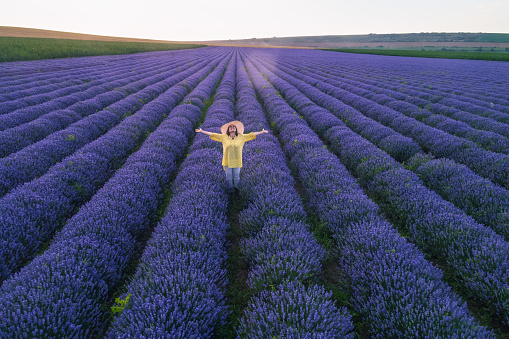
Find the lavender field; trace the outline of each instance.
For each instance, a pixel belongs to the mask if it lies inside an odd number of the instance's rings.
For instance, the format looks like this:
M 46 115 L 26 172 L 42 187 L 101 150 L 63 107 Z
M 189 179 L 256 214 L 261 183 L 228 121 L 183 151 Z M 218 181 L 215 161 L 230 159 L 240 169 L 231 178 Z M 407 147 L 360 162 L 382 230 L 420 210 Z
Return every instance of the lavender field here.
M 307 50 L 209 47 L 200 49 L 24 62 L 0 63 L 0 338 L 490 338 L 509 337 L 509 62 L 394 57 Z M 269 130 L 244 146 L 240 201 L 229 195 L 222 167 L 222 145 L 195 131 L 196 127 L 219 134 L 221 125 L 233 120 L 242 120 L 246 132 Z M 249 297 L 239 302 L 231 297 L 238 292 Z

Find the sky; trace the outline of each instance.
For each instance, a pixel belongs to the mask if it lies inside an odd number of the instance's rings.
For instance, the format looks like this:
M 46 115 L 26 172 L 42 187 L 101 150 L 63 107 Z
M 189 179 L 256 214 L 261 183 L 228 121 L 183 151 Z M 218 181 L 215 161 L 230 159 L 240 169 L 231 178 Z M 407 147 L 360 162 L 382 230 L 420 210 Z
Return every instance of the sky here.
M 23 27 L 99 35 L 177 41 L 197 41 L 298 36 L 331 35 L 438 32 L 470 32 L 509 33 L 509 0 L 387 0 L 383 1 L 377 0 L 259 0 L 255 1 L 235 0 L 179 0 L 88 0 L 84 1 L 62 0 L 7 0 L 2 4 L 0 14 L 0 26 Z

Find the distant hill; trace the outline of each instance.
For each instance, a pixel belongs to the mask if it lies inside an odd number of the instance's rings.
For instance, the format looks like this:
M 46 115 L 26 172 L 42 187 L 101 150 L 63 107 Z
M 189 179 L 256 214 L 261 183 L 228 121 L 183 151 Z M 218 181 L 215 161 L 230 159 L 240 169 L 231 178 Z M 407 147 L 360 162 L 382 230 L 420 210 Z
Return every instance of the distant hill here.
M 67 39 L 78 40 L 110 41 L 131 42 L 143 42 L 166 43 L 187 43 L 182 41 L 175 41 L 159 40 L 116 37 L 95 35 L 76 33 L 48 30 L 18 27 L 0 26 L 0 37 L 19 37 L 42 38 Z M 188 42 L 194 44 L 194 42 Z
M 283 37 L 242 39 L 238 40 L 223 40 L 203 42 L 201 43 L 236 45 L 265 46 L 309 47 L 314 48 L 333 48 L 356 47 L 387 47 L 392 48 L 417 46 L 437 46 L 448 47 L 452 46 L 465 47 L 509 47 L 509 34 L 499 33 L 408 33 L 406 34 L 377 34 L 355 35 L 337 35 L 315 36 Z
M 227 43 L 219 43 L 216 41 L 205 41 L 201 42 L 197 41 L 175 41 L 161 40 L 143 39 L 120 37 L 105 36 L 57 31 L 40 29 L 26 28 L 20 27 L 0 26 L 0 37 L 38 38 L 64 39 L 75 40 L 105 41 L 124 42 L 138 42 L 165 43 L 186 44 L 217 45 L 230 45 Z M 265 47 L 277 47 L 288 48 L 287 46 L 274 46 L 270 45 Z M 244 45 L 238 43 L 234 46 L 242 47 Z M 289 48 L 300 48 L 301 47 L 289 46 Z M 245 44 L 246 47 L 252 46 L 252 44 Z

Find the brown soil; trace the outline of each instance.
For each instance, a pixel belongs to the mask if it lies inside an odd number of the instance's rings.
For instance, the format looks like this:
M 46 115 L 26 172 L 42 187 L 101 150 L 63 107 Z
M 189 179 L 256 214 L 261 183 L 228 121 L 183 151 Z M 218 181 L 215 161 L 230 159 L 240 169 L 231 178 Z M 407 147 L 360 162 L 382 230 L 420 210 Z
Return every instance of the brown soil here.
M 164 43 L 191 44 L 201 44 L 213 46 L 224 46 L 247 47 L 285 48 L 311 48 L 304 46 L 286 46 L 262 45 L 239 44 L 234 42 L 202 41 L 175 41 L 159 40 L 143 39 L 119 37 L 105 36 L 67 32 L 39 29 L 16 27 L 0 26 L 0 37 L 21 37 L 44 38 L 66 39 L 81 40 L 111 41 L 128 42 L 141 42 Z
M 117 37 L 105 36 L 75 33 L 38 29 L 16 27 L 0 26 L 0 36 L 5 37 L 22 37 L 45 38 L 65 39 L 84 40 L 110 41 L 129 42 L 141 42 L 164 43 L 189 43 L 196 44 L 196 42 L 174 41 L 144 39 Z

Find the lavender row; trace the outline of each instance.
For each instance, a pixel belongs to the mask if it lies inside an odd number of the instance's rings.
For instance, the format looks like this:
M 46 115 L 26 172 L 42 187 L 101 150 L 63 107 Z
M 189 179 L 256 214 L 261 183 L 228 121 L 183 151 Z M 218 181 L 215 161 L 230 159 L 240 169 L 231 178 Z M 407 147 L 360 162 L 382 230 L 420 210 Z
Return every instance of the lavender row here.
M 503 213 L 507 213 L 508 200 L 507 191 L 476 175 L 465 166 L 456 164 L 449 160 L 444 161 L 436 160 L 436 165 L 448 163 L 448 169 L 443 169 L 440 165 L 441 173 L 438 169 L 432 170 L 430 168 L 429 179 L 424 181 L 427 186 L 433 189 L 448 201 L 452 199 L 456 206 L 464 210 L 475 218 L 479 222 L 485 224 L 497 231 L 501 235 L 506 236 L 507 220 Z M 303 112 L 307 112 L 306 97 L 301 96 L 301 106 Z M 283 94 L 291 92 L 294 88 L 287 86 L 286 88 L 280 89 Z M 359 134 L 366 137 L 366 134 L 361 130 L 354 130 Z M 452 184 L 449 180 L 452 176 L 457 184 Z M 292 100 L 297 101 L 297 96 L 293 93 Z M 420 154 L 416 154 L 417 159 L 421 159 Z M 308 89 L 309 85 L 304 84 L 304 88 Z M 266 69 L 262 68 L 262 72 L 268 72 Z M 323 131 L 323 125 L 318 129 Z M 319 113 L 313 110 L 314 115 Z M 373 142 L 368 136 L 367 139 Z M 461 185 L 456 185 L 461 182 Z
M 154 69 L 153 64 L 143 68 L 140 74 L 134 74 L 130 76 L 126 76 L 125 70 L 120 72 L 116 71 L 106 77 L 79 87 L 84 87 L 85 91 L 78 93 L 71 94 L 61 97 L 57 97 L 47 102 L 35 106 L 19 109 L 4 115 L 0 116 L 1 130 L 11 128 L 30 121 L 50 112 L 58 109 L 62 109 L 75 104 L 75 109 L 82 109 L 83 105 L 81 101 L 92 98 L 99 94 L 108 92 L 113 90 L 122 92 L 128 95 L 140 90 L 141 89 L 162 76 L 156 73 L 162 70 Z M 163 68 L 163 71 L 172 71 L 176 73 L 180 71 L 179 65 L 188 64 L 184 60 L 179 63 Z M 85 104 L 84 109 L 88 108 Z
M 452 135 L 466 139 L 471 141 L 483 148 L 490 151 L 497 152 L 505 154 L 509 154 L 509 140 L 503 136 L 494 132 L 480 130 L 473 128 L 466 122 L 457 121 L 451 118 L 434 114 L 424 109 L 419 108 L 411 103 L 396 100 L 385 94 L 373 95 L 373 91 L 361 95 L 365 98 L 382 105 L 386 106 L 407 116 L 422 122 L 427 125 L 443 131 Z M 357 90 L 353 85 L 348 90 L 353 93 Z M 504 124 L 500 124 L 504 129 L 509 131 L 509 126 Z M 491 120 L 491 122 L 496 124 L 496 121 Z M 479 118 L 475 115 L 474 119 Z M 462 119 L 465 120 L 465 115 Z
M 149 70 L 143 74 L 135 77 L 126 77 L 98 87 L 104 93 L 96 95 L 97 91 L 93 91 L 96 96 L 86 100 L 87 94 L 79 101 L 68 107 L 67 110 L 58 110 L 45 114 L 39 118 L 32 121 L 4 131 L 0 132 L 0 156 L 4 157 L 42 139 L 50 134 L 68 126 L 69 124 L 89 115 L 100 111 L 106 108 L 130 94 L 141 90 L 145 87 L 161 81 L 178 73 L 177 65 L 173 67 L 169 66 L 158 70 L 154 70 L 155 65 L 151 65 Z M 145 98 L 138 98 L 142 104 L 149 99 Z M 153 90 L 152 96 L 159 92 Z M 20 114 L 22 118 L 26 120 L 24 114 Z M 133 103 L 133 108 L 136 107 L 137 103 Z M 131 80 L 138 80 L 130 84 Z M 156 72 L 159 74 L 151 75 Z M 68 119 L 74 116 L 74 119 Z M 143 78 L 145 75 L 150 76 Z
M 1 85 L 0 89 L 11 89 L 10 86 L 21 86 L 14 89 L 17 90 L 27 89 L 36 84 L 43 85 L 59 82 L 59 80 L 52 75 L 56 74 L 64 75 L 72 69 L 95 69 L 95 68 L 108 65 L 105 59 L 97 58 L 93 59 L 77 58 L 59 59 L 58 62 L 61 67 L 57 67 L 44 69 L 38 66 L 50 64 L 50 60 L 42 60 L 37 62 L 33 61 L 17 63 L 13 62 L 4 62 L 0 64 L 0 75 Z M 10 66 L 16 71 L 11 74 L 7 74 L 4 70 Z M 90 62 L 86 63 L 85 60 L 89 60 Z M 56 60 L 51 60 L 54 64 Z M 66 62 L 71 61 L 71 63 Z
M 31 87 L 34 81 L 43 82 L 55 75 L 65 75 L 71 70 L 76 70 L 76 69 L 93 71 L 99 67 L 108 67 L 115 64 L 133 64 L 142 63 L 146 61 L 153 62 L 162 57 L 166 59 L 170 58 L 179 59 L 186 58 L 186 56 L 197 55 L 209 53 L 214 49 L 180 50 L 142 53 L 137 54 L 113 55 L 57 59 L 38 60 L 22 62 L 4 62 L 0 64 L 0 79 L 2 84 L 25 86 L 25 89 Z M 12 72 L 7 71 L 10 67 Z
M 123 93 L 115 91 L 112 91 L 95 96 L 95 98 L 82 101 L 72 106 L 68 109 L 58 109 L 44 115 L 30 122 L 0 132 L 0 158 L 5 157 L 37 142 L 54 133 L 59 131 L 80 120 L 90 115 L 100 111 L 120 100 L 125 99 L 126 95 Z M 89 110 L 83 112 L 83 110 L 79 113 L 73 110 L 74 106 L 79 106 L 82 108 L 86 105 Z
M 143 107 L 146 100 L 150 100 L 153 95 L 160 93 L 168 88 L 166 82 L 175 83 L 182 80 L 180 74 L 174 77 L 159 79 L 159 84 L 154 84 L 122 100 L 104 110 L 82 119 L 63 130 L 52 134 L 47 138 L 5 158 L 0 160 L 0 167 L 2 171 L 0 183 L 2 195 L 21 184 L 42 174 L 55 163 L 82 147 L 106 132 L 125 118 Z M 100 101 L 93 100 L 79 104 L 82 106 L 97 107 Z M 111 98 L 109 101 L 117 99 L 117 92 L 111 92 L 104 95 Z
M 248 284 L 257 294 L 250 300 L 237 332 L 239 338 L 270 338 L 274 337 L 297 338 L 333 338 L 340 337 L 353 338 L 351 317 L 344 308 L 337 308 L 331 298 L 332 294 L 316 284 L 316 278 L 321 269 L 326 252 L 316 241 L 305 222 L 306 214 L 299 196 L 294 187 L 294 181 L 286 164 L 285 157 L 275 137 L 265 136 L 247 144 L 245 154 L 246 164 L 242 170 L 243 174 L 240 189 L 247 202 L 247 207 L 239 214 L 239 222 L 249 237 L 241 240 L 241 248 L 251 267 Z M 255 89 L 250 86 L 249 76 L 240 62 L 237 71 L 237 118 L 244 122 L 247 130 L 269 128 L 260 104 L 257 102 Z M 256 77 L 252 81 L 256 86 Z
M 337 151 L 351 157 L 350 161 L 356 161 L 350 165 L 345 159 L 345 163 L 361 177 L 365 182 L 369 182 L 378 172 L 382 172 L 387 178 L 371 183 L 368 187 L 373 191 L 375 196 L 379 195 L 385 209 L 389 213 L 405 227 L 412 229 L 416 236 L 416 241 L 423 251 L 429 250 L 432 254 L 445 259 L 462 279 L 469 290 L 483 299 L 486 304 L 495 303 L 501 318 L 507 323 L 507 309 L 504 305 L 507 301 L 507 243 L 499 236 L 478 224 L 441 199 L 435 194 L 425 189 L 415 175 L 407 171 L 399 170 L 387 171 L 398 166 L 388 161 L 386 155 L 381 154 L 371 160 L 366 152 L 368 146 L 360 147 L 354 147 L 353 141 L 354 137 L 350 136 L 352 140 L 337 145 Z M 443 228 L 442 233 L 435 231 Z M 429 245 L 431 239 L 435 245 Z M 496 263 L 493 262 L 492 257 L 496 258 Z M 458 233 L 463 235 L 458 239 Z M 478 246 L 484 246 L 481 251 Z M 384 177 L 379 173 L 378 178 Z
M 49 93 L 63 89 L 74 85 L 78 85 L 88 83 L 92 78 L 88 76 L 91 74 L 99 75 L 110 69 L 109 67 L 98 67 L 93 71 L 89 70 L 77 69 L 61 74 L 53 74 L 51 79 L 43 81 L 34 81 L 31 83 L 24 86 L 15 86 L 17 85 L 8 86 L 4 80 L 2 83 L 2 87 L 0 87 L 0 103 L 2 107 L 9 102 L 21 99 L 29 99 L 30 96 L 40 95 Z M 29 100 L 26 105 L 31 104 Z M 121 65 L 114 65 L 117 68 Z M 3 108 L 0 112 L 4 113 Z
M 509 240 L 509 191 L 506 190 L 477 175 L 465 166 L 456 163 L 448 159 L 434 159 L 431 155 L 427 155 L 419 153 L 410 159 L 405 166 L 417 174 L 425 186 L 436 192 L 444 199 L 451 202 L 456 206 L 464 211 L 478 222 L 483 224 L 491 228 L 497 233 L 504 237 L 506 241 Z
M 59 234 L 48 250 L 11 279 L 5 282 L 0 291 L 3 297 L 1 328 L 6 333 L 25 333 L 62 337 L 66 336 L 81 337 L 99 334 L 104 324 L 105 314 L 102 306 L 117 283 L 138 245 L 137 239 L 145 231 L 162 197 L 162 192 L 176 168 L 176 161 L 183 153 L 193 133 L 193 129 L 201 115 L 200 109 L 191 105 L 181 105 L 171 111 L 168 117 L 147 140 L 139 151 L 132 155 L 110 181 L 73 217 Z M 219 67 L 207 78 L 212 92 L 214 83 L 228 60 L 224 58 Z M 152 117 L 140 117 L 138 124 L 161 121 L 165 115 L 153 113 Z M 33 309 L 40 309 L 44 317 L 33 319 Z M 26 306 L 22 312 L 10 312 L 21 303 Z M 66 302 L 65 310 L 58 307 L 60 302 Z M 43 286 L 47 291 L 38 290 L 37 285 Z M 46 266 L 53 272 L 48 275 Z M 65 279 L 64 285 L 60 281 L 61 277 Z
M 442 272 L 425 260 L 422 253 L 398 234 L 392 225 L 380 218 L 378 206 L 368 199 L 354 179 L 334 155 L 330 153 L 310 127 L 278 96 L 275 88 L 259 76 L 254 75 L 253 79 L 271 119 L 275 124 L 289 160 L 304 186 L 309 202 L 309 208 L 326 224 L 337 240 L 341 267 L 345 275 L 343 279 L 343 290 L 351 295 L 351 306 L 368 321 L 370 332 L 377 337 L 444 337 L 454 335 L 469 337 L 494 337 L 486 329 L 479 326 L 459 297 L 442 281 Z M 323 134 L 332 127 L 346 128 L 342 122 L 329 112 L 300 112 L 312 126 Z M 247 68 L 253 75 L 258 72 L 252 65 Z M 426 320 L 421 319 L 425 312 Z
M 4 282 L 0 290 L 0 333 L 22 336 L 47 337 L 71 337 L 80 338 L 96 336 L 104 329 L 106 316 L 103 304 L 108 301 L 111 290 L 120 279 L 127 264 L 134 254 L 138 244 L 137 239 L 145 232 L 162 196 L 162 192 L 171 174 L 176 168 L 176 161 L 182 154 L 193 132 L 193 124 L 199 119 L 200 111 L 192 105 L 183 105 L 176 108 L 159 128 L 150 137 L 141 149 L 130 157 L 125 165 L 67 224 L 48 249 L 12 278 Z
M 392 79 L 399 81 L 401 85 L 437 89 L 442 93 L 448 93 L 448 96 L 467 101 L 469 97 L 474 98 L 473 103 L 486 102 L 490 107 L 492 103 L 498 105 L 497 110 L 508 113 L 509 100 L 502 84 L 509 81 L 502 75 L 507 74 L 507 63 L 486 63 L 482 61 L 452 60 L 429 60 L 417 58 L 412 59 L 406 58 L 390 57 L 386 58 L 372 57 L 360 58 L 356 56 L 343 58 L 339 64 L 336 57 L 326 58 L 330 55 L 322 55 L 320 62 L 328 61 L 326 67 L 330 70 L 338 67 L 350 74 L 355 67 L 357 72 L 352 77 L 357 78 L 375 78 Z M 310 62 L 317 63 L 317 58 L 313 58 Z M 496 77 L 497 81 L 493 81 Z
M 464 102 L 456 99 L 450 98 L 446 98 L 439 103 L 445 106 L 452 107 L 460 110 L 472 113 L 479 116 L 491 118 L 497 121 L 505 123 L 509 123 L 509 112 L 507 112 L 507 108 L 502 110 L 506 113 L 499 112 L 493 109 L 478 106 L 468 102 Z
M 346 104 L 358 109 L 363 114 L 391 128 L 405 136 L 411 137 L 425 152 L 430 152 L 437 157 L 445 157 L 450 158 L 469 167 L 476 173 L 504 187 L 509 189 L 509 163 L 507 155 L 490 152 L 479 148 L 472 142 L 451 135 L 424 124 L 412 118 L 407 117 L 401 113 L 373 102 L 362 97 L 327 84 L 320 82 L 319 87 L 320 91 L 340 100 Z M 288 71 L 289 76 L 301 79 L 307 83 L 317 83 L 314 79 L 295 71 Z M 335 107 L 325 107 L 335 114 Z M 312 93 L 304 91 L 309 97 Z M 310 97 L 313 101 L 318 99 Z
M 491 151 L 507 154 L 509 147 L 509 142 L 506 137 L 509 137 L 509 125 L 495 121 L 491 119 L 481 117 L 449 107 L 437 108 L 436 104 L 430 105 L 429 109 L 421 109 L 412 104 L 400 101 L 396 101 L 385 98 L 370 98 L 374 101 L 387 106 L 408 116 L 423 122 L 428 125 L 444 131 L 453 135 L 473 141 L 479 146 Z
M 509 320 L 509 310 L 506 305 L 509 299 L 507 283 L 509 268 L 509 244 L 492 230 L 477 223 L 449 202 L 444 201 L 440 196 L 424 186 L 415 174 L 405 169 L 387 154 L 352 132 L 343 127 L 335 127 L 328 130 L 325 136 L 332 146 L 333 151 L 340 157 L 342 161 L 361 181 L 386 213 L 396 223 L 411 234 L 411 239 L 422 251 L 446 262 L 452 273 L 456 275 L 465 289 L 471 294 L 488 305 L 492 305 L 505 323 Z
M 146 105 L 136 114 L 128 118 L 109 132 L 95 141 L 88 144 L 75 154 L 69 157 L 53 168 L 45 175 L 17 189 L 0 200 L 0 209 L 4 217 L 0 231 L 2 242 L 0 260 L 2 267 L 2 279 L 6 278 L 29 258 L 37 252 L 42 243 L 48 240 L 60 223 L 64 221 L 71 212 L 94 194 L 124 161 L 126 157 L 139 143 L 167 114 L 190 91 L 182 85 L 185 79 L 160 96 L 157 100 Z M 192 88 L 200 81 L 200 77 L 204 76 L 218 64 L 219 60 L 186 78 Z
M 118 56 L 69 58 L 27 61 L 3 62 L 0 66 L 0 79 L 4 82 L 17 82 L 21 84 L 35 80 L 43 80 L 48 77 L 48 73 L 61 72 L 66 73 L 69 69 L 82 68 L 88 68 L 92 69 L 102 65 L 106 65 L 112 62 L 126 60 L 130 59 L 135 60 L 139 59 L 134 55 L 130 55 L 130 58 L 123 55 L 116 55 Z
M 177 66 L 182 65 L 185 60 L 197 60 L 209 57 L 210 51 L 206 53 L 196 53 L 196 55 L 188 55 L 184 58 L 175 58 L 173 54 L 166 55 L 162 58 L 150 58 L 145 60 L 135 61 L 123 60 L 115 62 L 110 62 L 103 67 L 91 68 L 79 68 L 64 72 L 57 72 L 53 75 L 62 82 L 66 83 L 65 79 L 78 81 L 83 86 L 75 86 L 71 88 L 65 88 L 48 93 L 47 89 L 52 89 L 63 84 L 52 84 L 37 86 L 40 82 L 33 84 L 27 84 L 23 86 L 13 86 L 0 89 L 0 92 L 10 92 L 7 94 L 0 95 L 0 111 L 4 111 L 11 106 L 22 105 L 20 106 L 33 105 L 60 96 L 59 93 L 64 93 L 78 89 L 87 85 L 91 86 L 93 81 L 97 82 L 106 77 L 110 77 L 116 74 L 121 74 L 125 77 L 128 74 L 134 72 L 138 73 L 147 71 L 164 66 L 168 68 L 173 65 Z M 3 102 L 10 98 L 9 102 Z M 28 99 L 26 95 L 31 95 Z M 27 89 L 23 89 L 26 85 Z
M 462 75 L 463 78 L 456 85 L 447 84 L 443 84 L 436 86 L 428 86 L 422 85 L 423 80 L 421 75 L 413 77 L 409 74 L 405 74 L 405 80 L 400 87 L 396 88 L 400 91 L 414 95 L 418 94 L 423 95 L 422 99 L 430 99 L 434 102 L 444 106 L 450 105 L 449 100 L 458 101 L 464 103 L 469 111 L 476 114 L 486 114 L 509 113 L 509 101 L 506 94 L 499 85 L 489 89 L 485 88 L 481 88 L 477 92 L 473 92 L 466 90 L 465 85 L 478 83 L 489 84 L 488 79 L 493 80 L 495 75 L 500 75 L 501 69 L 497 69 L 497 65 L 495 65 L 495 71 L 491 76 L 487 73 L 481 78 L 476 80 L 470 76 Z M 389 77 L 385 74 L 378 85 L 383 88 L 387 82 L 384 80 Z M 479 62 L 469 63 L 470 64 L 476 64 L 482 68 Z M 498 66 L 504 67 L 503 63 L 499 63 Z M 467 76 L 468 80 L 463 79 Z
M 316 75 L 317 68 L 322 70 L 322 76 L 329 76 L 335 80 L 337 85 L 340 80 L 340 87 L 344 89 L 348 84 L 374 91 L 387 93 L 392 92 L 391 96 L 424 107 L 433 102 L 436 107 L 442 107 L 446 108 L 452 106 L 460 105 L 462 109 L 475 114 L 488 117 L 492 117 L 507 122 L 508 115 L 502 112 L 509 113 L 508 110 L 509 101 L 498 100 L 484 96 L 482 100 L 493 100 L 504 104 L 496 104 L 476 99 L 461 96 L 422 86 L 422 79 L 416 80 L 421 82 L 414 86 L 407 84 L 407 74 L 403 83 L 398 86 L 394 84 L 395 81 L 388 82 L 388 76 L 380 77 L 377 81 L 369 79 L 363 76 L 340 74 L 329 67 L 321 67 L 305 66 L 299 63 L 298 68 L 305 68 Z
M 384 90 L 389 89 L 393 92 L 392 96 L 399 97 L 399 100 L 404 100 L 414 104 L 423 108 L 428 108 L 432 107 L 446 110 L 459 103 L 462 109 L 467 112 L 471 112 L 471 117 L 486 117 L 492 122 L 498 121 L 507 122 L 509 110 L 509 101 L 495 98 L 488 98 L 484 95 L 483 101 L 476 99 L 465 97 L 451 93 L 443 92 L 439 90 L 409 85 L 405 82 L 403 86 L 395 86 L 382 79 L 379 81 L 371 83 L 372 87 L 377 87 Z M 501 103 L 495 105 L 491 100 Z M 367 82 L 365 79 L 363 82 Z
M 27 107 L 37 103 L 37 101 L 31 99 L 31 95 L 40 96 L 47 101 L 54 97 L 58 97 L 62 95 L 73 93 L 73 91 L 77 91 L 80 85 L 84 85 L 89 82 L 78 74 L 72 74 L 74 75 L 69 75 L 62 79 L 57 83 L 35 85 L 35 87 L 24 90 L 16 90 L 15 88 L 13 93 L 8 89 L 0 89 L 0 114 L 8 113 L 16 109 Z M 20 100 L 22 97 L 24 101 Z
M 421 151 L 420 147 L 410 138 L 405 137 L 391 129 L 365 116 L 358 111 L 344 104 L 339 100 L 325 95 L 318 89 L 304 82 L 287 75 L 279 70 L 272 68 L 272 72 L 257 61 L 256 65 L 261 71 L 281 92 L 287 102 L 293 107 L 305 113 L 322 114 L 330 114 L 331 111 L 344 122 L 348 127 L 372 142 L 399 161 L 405 161 L 415 154 Z M 321 107 L 320 107 L 310 100 L 316 101 Z M 302 95 L 301 91 L 306 93 L 306 95 Z
M 425 100 L 420 103 L 406 97 L 398 97 L 398 93 L 387 89 L 386 87 L 378 87 L 371 85 L 365 85 L 357 81 L 353 81 L 348 84 L 342 82 L 339 87 L 350 92 L 360 94 L 365 98 L 393 109 L 408 116 L 447 133 L 473 141 L 479 146 L 491 151 L 509 154 L 509 140 L 497 133 L 480 130 L 470 127 L 469 122 L 465 115 L 462 115 L 464 122 L 460 122 L 450 118 L 434 114 L 427 110 L 417 107 L 416 103 L 426 107 L 429 102 Z M 302 73 L 320 80 L 331 85 L 337 84 L 337 78 L 333 79 L 318 75 L 314 72 L 299 71 Z M 490 119 L 483 119 L 489 125 L 496 125 L 495 129 L 504 132 L 507 136 L 509 132 L 509 126 Z M 480 117 L 473 115 L 473 121 L 477 121 Z M 500 111 L 495 113 L 501 115 Z M 434 104 L 435 109 L 438 104 Z M 507 118 L 505 122 L 509 121 Z
M 137 74 L 133 73 L 133 66 L 129 65 L 112 65 L 107 69 L 99 72 L 88 70 L 83 70 L 84 74 L 77 76 L 81 83 L 76 85 L 61 89 L 48 93 L 31 96 L 28 98 L 24 98 L 26 90 L 17 90 L 13 89 L 15 93 L 9 93 L 14 100 L 0 103 L 0 112 L 4 115 L 18 110 L 18 114 L 22 112 L 31 112 L 35 109 L 26 109 L 30 106 L 39 105 L 46 102 L 47 104 L 40 107 L 46 107 L 50 104 L 54 104 L 60 101 L 51 101 L 64 96 L 69 96 L 74 93 L 79 92 L 115 81 L 126 77 L 126 74 L 131 73 L 132 82 L 154 74 L 154 63 L 147 63 L 138 65 L 139 68 Z M 119 84 L 112 87 L 113 88 L 121 86 L 125 84 Z M 30 92 L 38 89 L 30 87 Z M 6 117 L 2 117 L 3 121 L 7 121 Z
M 449 160 L 437 160 L 427 168 L 425 173 L 418 173 L 419 177 L 424 181 L 425 185 L 438 193 L 445 199 L 452 202 L 479 222 L 488 226 L 507 239 L 507 229 L 508 223 L 507 219 L 508 201 L 507 191 L 476 175 L 470 170 L 464 166 L 455 163 Z M 411 104 L 403 102 L 398 102 L 393 106 L 390 104 L 385 104 L 391 107 L 411 107 Z M 442 120 L 435 116 L 433 119 L 437 122 Z M 419 114 L 422 118 L 425 114 L 422 110 Z M 378 100 L 372 97 L 370 99 L 382 103 Z M 422 159 L 418 154 L 417 159 Z M 401 112 L 402 108 L 397 110 Z
M 60 79 L 62 83 L 39 86 L 34 85 L 27 89 L 23 90 L 16 90 L 16 85 L 9 89 L 1 90 L 2 92 L 9 91 L 9 93 L 0 95 L 0 114 L 6 114 L 19 109 L 41 104 L 50 100 L 75 93 L 91 87 L 94 85 L 103 85 L 108 78 L 117 79 L 119 75 L 125 75 L 133 71 L 133 65 L 112 65 L 108 68 L 89 70 L 82 70 L 70 72 L 71 74 Z M 142 70 L 149 71 L 158 66 L 151 63 L 137 65 L 138 71 Z
M 416 119 L 436 128 L 457 136 L 465 138 L 474 142 L 485 149 L 496 152 L 500 152 L 505 154 L 509 153 L 509 141 L 505 137 L 509 136 L 509 126 L 503 123 L 498 122 L 490 118 L 481 117 L 474 114 L 462 112 L 454 108 L 435 103 L 430 106 L 430 101 L 407 96 L 398 91 L 388 89 L 392 86 L 385 83 L 366 84 L 360 81 L 345 81 L 344 78 L 332 77 L 314 69 L 313 71 L 300 70 L 301 73 L 315 78 L 331 85 L 336 85 L 345 90 L 352 92 L 357 92 L 363 89 L 367 91 L 361 92 L 363 97 L 383 105 L 387 106 L 408 116 Z M 497 116 L 501 116 L 503 121 L 507 123 L 509 115 L 498 112 L 494 112 Z M 439 116 L 432 113 L 446 112 L 449 117 Z M 414 90 L 410 92 L 415 96 L 419 96 L 419 92 Z M 462 122 L 456 121 L 458 117 Z M 474 128 L 478 128 L 484 131 L 480 131 Z M 487 132 L 483 130 L 492 131 Z
M 161 66 L 160 59 L 152 58 L 146 58 L 141 60 L 135 59 L 115 59 L 107 60 L 108 57 L 97 57 L 98 61 L 102 60 L 108 62 L 98 62 L 97 65 L 84 67 L 78 64 L 71 68 L 58 71 L 44 73 L 44 79 L 39 79 L 33 75 L 26 75 L 26 79 L 31 82 L 20 81 L 22 80 L 9 81 L 5 78 L 1 80 L 0 95 L 0 103 L 7 101 L 11 101 L 29 96 L 50 92 L 57 89 L 69 81 L 78 81 L 84 83 L 92 81 L 99 75 L 116 70 L 132 71 L 146 65 L 156 65 Z M 166 61 L 177 62 L 178 58 L 171 60 L 171 56 L 168 55 L 165 59 Z
M 198 79 L 194 74 L 211 61 L 206 60 L 180 73 L 171 71 L 167 74 L 163 73 L 158 77 L 152 80 L 153 84 L 146 86 L 145 82 L 140 85 L 139 91 L 97 113 L 91 115 L 71 125 L 65 129 L 51 135 L 47 138 L 5 158 L 0 159 L 0 196 L 25 182 L 41 175 L 57 162 L 76 151 L 105 133 L 124 119 L 143 107 L 144 104 L 177 83 L 181 82 L 179 91 L 187 91 L 185 80 L 188 76 L 197 81 Z M 94 105 L 86 102 L 81 105 Z
M 38 105 L 24 108 L 16 109 L 0 116 L 0 121 L 1 125 L 0 130 L 4 131 L 27 123 L 54 111 L 67 108 L 73 104 L 78 105 L 81 101 L 93 98 L 98 95 L 103 94 L 125 85 L 143 78 L 143 76 L 124 77 L 121 73 L 106 80 L 75 86 L 81 92 L 70 93 L 59 96 Z
M 227 311 L 225 304 L 224 290 L 226 283 L 225 263 L 226 259 L 225 238 L 228 226 L 225 213 L 228 201 L 221 163 L 221 146 L 203 137 L 197 136 L 172 185 L 172 196 L 164 216 L 155 229 L 146 247 L 135 275 L 127 289 L 130 296 L 128 306 L 113 323 L 107 337 L 114 338 L 141 338 L 164 337 L 199 338 L 210 338 L 215 328 L 225 322 Z M 217 129 L 217 120 L 232 115 L 233 107 L 231 100 L 219 98 L 218 93 L 234 93 L 235 63 L 232 58 L 217 90 L 214 102 L 208 109 L 202 128 Z M 195 90 L 187 99 L 192 100 L 197 111 L 204 106 L 204 102 L 210 95 L 210 88 L 214 88 L 214 82 L 208 82 L 209 89 Z M 200 91 L 204 95 L 200 99 Z
M 479 116 L 471 113 L 465 112 L 455 108 L 435 104 L 431 104 L 427 109 L 432 113 L 441 115 L 449 117 L 455 120 L 464 122 L 477 129 L 491 131 L 501 135 L 505 137 L 509 137 L 509 127 L 507 124 L 496 121 L 492 119 Z

